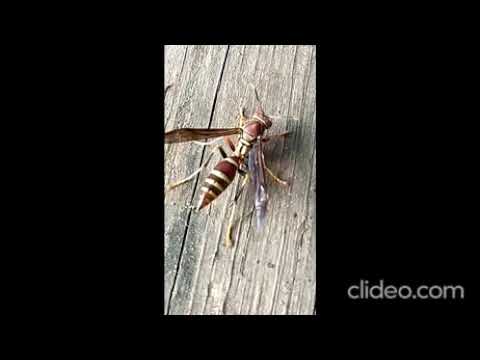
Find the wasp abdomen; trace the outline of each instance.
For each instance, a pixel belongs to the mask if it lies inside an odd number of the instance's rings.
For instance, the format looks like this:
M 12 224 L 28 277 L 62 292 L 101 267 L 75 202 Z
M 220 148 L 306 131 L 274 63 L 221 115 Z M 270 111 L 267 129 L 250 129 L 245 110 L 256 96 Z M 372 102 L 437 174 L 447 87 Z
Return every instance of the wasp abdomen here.
M 240 160 L 238 156 L 229 156 L 219 162 L 205 180 L 200 190 L 201 191 L 199 203 L 197 209 L 199 210 L 206 206 L 220 195 L 234 179 L 239 167 Z

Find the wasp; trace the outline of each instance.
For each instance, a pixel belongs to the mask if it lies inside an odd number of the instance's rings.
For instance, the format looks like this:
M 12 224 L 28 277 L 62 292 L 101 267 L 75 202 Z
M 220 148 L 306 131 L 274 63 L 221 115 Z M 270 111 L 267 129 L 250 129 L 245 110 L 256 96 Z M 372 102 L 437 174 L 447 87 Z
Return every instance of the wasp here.
M 232 246 L 232 230 L 234 223 L 234 216 L 237 202 L 247 183 L 252 179 L 255 191 L 256 228 L 260 229 L 264 226 L 266 217 L 268 200 L 266 178 L 266 173 L 277 183 L 283 186 L 288 186 L 290 182 L 280 179 L 266 165 L 262 145 L 273 139 L 286 136 L 291 132 L 285 132 L 271 136 L 266 135 L 267 131 L 271 128 L 274 117 L 266 115 L 260 103 L 256 89 L 254 88 L 257 105 L 256 109 L 251 117 L 245 117 L 244 108 L 240 106 L 240 114 L 237 127 L 227 128 L 180 128 L 165 132 L 165 144 L 171 144 L 192 141 L 202 146 L 211 145 L 222 137 L 232 152 L 229 156 L 221 145 L 217 145 L 200 168 L 184 179 L 170 184 L 166 187 L 167 192 L 180 185 L 192 180 L 206 166 L 217 148 L 222 158 L 204 180 L 200 189 L 200 194 L 197 205 L 194 209 L 199 211 L 207 206 L 222 194 L 236 178 L 237 173 L 244 178 L 233 200 L 234 209 L 229 221 L 225 243 L 227 247 Z M 214 138 L 218 139 L 210 142 L 201 142 L 198 140 L 206 140 Z M 234 136 L 238 137 L 236 143 L 232 140 Z

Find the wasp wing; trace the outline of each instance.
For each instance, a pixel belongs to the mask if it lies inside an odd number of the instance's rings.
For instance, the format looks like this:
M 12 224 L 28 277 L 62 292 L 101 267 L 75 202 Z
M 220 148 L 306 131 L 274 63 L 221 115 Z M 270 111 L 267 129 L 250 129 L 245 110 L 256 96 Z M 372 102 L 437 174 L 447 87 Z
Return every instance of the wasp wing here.
M 253 146 L 249 154 L 248 165 L 249 170 L 251 173 L 253 182 L 255 189 L 256 224 L 257 230 L 261 229 L 265 224 L 268 198 L 265 178 L 264 157 L 261 138 Z
M 241 128 L 224 128 L 220 129 L 190 128 L 181 128 L 172 130 L 165 133 L 165 143 L 178 143 L 199 140 L 231 135 L 240 134 L 242 130 Z

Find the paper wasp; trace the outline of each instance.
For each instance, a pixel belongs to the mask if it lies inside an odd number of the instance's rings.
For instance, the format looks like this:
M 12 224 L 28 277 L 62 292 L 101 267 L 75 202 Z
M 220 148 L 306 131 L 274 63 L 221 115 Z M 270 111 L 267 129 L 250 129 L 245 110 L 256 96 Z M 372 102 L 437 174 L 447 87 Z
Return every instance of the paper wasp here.
M 244 108 L 240 106 L 240 114 L 237 128 L 181 128 L 165 132 L 165 143 L 169 144 L 192 141 L 203 146 L 211 145 L 219 139 L 209 142 L 197 141 L 222 137 L 233 153 L 228 156 L 221 145 L 217 145 L 211 152 L 206 161 L 196 171 L 186 178 L 168 185 L 166 191 L 170 190 L 193 179 L 206 166 L 217 148 L 222 158 L 205 179 L 200 189 L 200 196 L 196 210 L 198 211 L 207 206 L 226 190 L 226 189 L 235 179 L 237 172 L 242 176 L 243 180 L 234 198 L 234 206 L 227 229 L 226 244 L 229 248 L 232 244 L 231 234 L 233 226 L 233 221 L 237 202 L 248 181 L 252 178 L 255 190 L 255 204 L 257 229 L 261 228 L 265 223 L 268 199 L 266 181 L 266 173 L 270 175 L 274 181 L 284 186 L 289 186 L 288 182 L 280 179 L 272 173 L 266 165 L 263 150 L 263 144 L 275 138 L 286 136 L 289 132 L 268 136 L 264 135 L 272 125 L 272 117 L 265 114 L 258 98 L 258 95 L 254 87 L 256 99 L 258 104 L 254 113 L 250 118 L 245 117 Z M 232 136 L 238 136 L 236 144 L 232 141 Z

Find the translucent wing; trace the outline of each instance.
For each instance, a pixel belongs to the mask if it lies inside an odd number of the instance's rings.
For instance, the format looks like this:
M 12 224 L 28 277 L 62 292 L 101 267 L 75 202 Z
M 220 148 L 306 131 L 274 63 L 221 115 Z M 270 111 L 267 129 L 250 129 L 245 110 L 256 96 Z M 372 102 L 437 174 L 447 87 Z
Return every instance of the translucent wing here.
M 240 134 L 242 130 L 241 128 L 228 128 L 220 129 L 182 128 L 172 130 L 165 133 L 165 143 L 177 143 L 198 140 L 213 138 L 218 137 L 231 135 Z
M 256 220 L 256 225 L 257 229 L 261 229 L 265 225 L 268 197 L 266 187 L 264 164 L 264 157 L 262 147 L 262 141 L 259 139 L 254 145 L 249 153 L 248 166 L 249 170 L 251 173 L 253 182 L 255 189 L 255 198 Z

